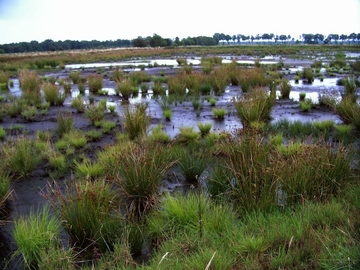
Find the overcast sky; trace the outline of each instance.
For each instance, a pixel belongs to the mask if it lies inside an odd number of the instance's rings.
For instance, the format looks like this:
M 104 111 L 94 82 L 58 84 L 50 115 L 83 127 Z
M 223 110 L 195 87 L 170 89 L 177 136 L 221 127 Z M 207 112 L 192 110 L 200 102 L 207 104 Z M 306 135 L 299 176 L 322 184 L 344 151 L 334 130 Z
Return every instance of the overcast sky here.
M 82 0 L 0 0 L 0 44 L 36 40 L 41 42 L 48 38 L 56 41 L 69 39 L 74 40 L 112 40 L 151 36 L 155 33 L 165 38 L 204 36 L 213 36 L 214 33 L 254 35 L 266 33 L 283 34 L 290 35 L 296 39 L 303 33 L 320 34 L 341 34 L 360 33 L 360 0 L 343 0 L 339 1 L 319 0 L 232 0 L 210 1 L 183 0 L 179 1 L 159 0 L 139 0 L 135 1 L 109 0 L 88 1 Z

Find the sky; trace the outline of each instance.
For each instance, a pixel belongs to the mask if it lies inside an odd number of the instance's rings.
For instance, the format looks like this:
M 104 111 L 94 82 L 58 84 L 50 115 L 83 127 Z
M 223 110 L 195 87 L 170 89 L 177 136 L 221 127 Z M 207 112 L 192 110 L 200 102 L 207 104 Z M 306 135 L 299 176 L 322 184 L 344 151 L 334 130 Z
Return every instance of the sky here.
M 139 36 L 145 37 L 157 34 L 164 38 L 182 38 L 198 36 L 211 36 L 215 33 L 223 33 L 230 36 L 239 34 L 252 35 L 271 33 L 278 35 L 290 35 L 297 40 L 302 33 L 313 34 L 341 34 L 360 33 L 360 0 L 343 0 L 339 1 L 319 0 L 232 0 L 210 1 L 183 0 L 179 1 L 150 0 L 100 0 L 96 1 L 82 0 L 0 0 L 0 44 L 36 41 L 41 42 L 47 39 L 51 39 L 55 41 L 64 40 L 100 40 L 133 39 Z

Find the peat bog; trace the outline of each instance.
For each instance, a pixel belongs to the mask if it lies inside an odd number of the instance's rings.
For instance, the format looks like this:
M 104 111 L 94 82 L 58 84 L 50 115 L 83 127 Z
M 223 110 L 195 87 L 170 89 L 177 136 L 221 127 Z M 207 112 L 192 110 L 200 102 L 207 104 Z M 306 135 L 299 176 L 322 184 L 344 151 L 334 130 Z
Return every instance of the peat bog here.
M 360 209 L 356 198 L 359 194 L 358 181 L 359 125 L 340 114 L 336 104 L 345 99 L 346 83 L 356 85 L 352 96 L 359 97 L 359 58 L 345 58 L 343 52 L 331 54 L 325 53 L 312 57 L 311 52 L 306 51 L 301 59 L 286 55 L 254 56 L 214 52 L 205 56 L 190 55 L 160 56 L 99 64 L 83 63 L 68 63 L 61 68 L 38 71 L 40 101 L 36 103 L 34 96 L 23 102 L 25 84 L 17 71 L 9 77 L 8 89 L 2 89 L 0 126 L 5 135 L 1 142 L 3 161 L 0 172 L 3 179 L 10 178 L 7 196 L 3 206 L 0 233 L 1 265 L 7 265 L 8 269 L 34 268 L 44 269 L 45 261 L 39 262 L 37 257 L 28 263 L 24 263 L 13 234 L 14 222 L 49 204 L 62 222 L 60 241 L 45 253 L 35 254 L 51 260 L 51 256 L 69 258 L 54 265 L 66 269 L 89 268 L 93 265 L 99 269 L 149 268 L 163 265 L 164 269 L 177 266 L 175 261 L 180 260 L 179 269 L 225 269 L 328 269 L 332 267 L 348 267 L 353 270 L 359 265 L 360 253 L 356 246 L 358 242 L 358 224 L 353 217 Z M 98 218 L 103 231 L 80 236 L 71 231 L 70 221 L 64 219 L 60 193 L 65 196 L 86 194 L 79 191 L 85 186 L 92 192 L 101 190 L 109 193 L 98 195 L 113 201 L 100 206 L 91 218 Z M 265 97 L 274 97 L 267 117 L 253 120 L 241 120 L 235 104 L 258 88 L 263 90 Z M 317 179 L 315 175 L 306 173 L 308 162 L 330 163 L 331 167 L 319 166 L 319 170 L 327 171 L 330 181 L 322 186 L 306 183 L 308 190 L 300 191 L 285 181 L 301 182 L 301 174 L 290 177 L 291 171 L 303 170 L 305 177 Z M 127 190 L 125 179 L 131 179 L 132 168 L 140 163 L 144 166 L 136 172 L 144 177 L 156 176 L 151 187 L 144 184 L 142 191 L 143 201 Z M 23 172 L 11 168 L 10 157 L 21 148 L 21 140 L 31 142 L 31 149 L 25 158 L 34 160 L 34 168 Z M 283 221 L 291 232 L 267 238 L 261 235 L 261 219 L 273 229 Z M 59 100 L 50 105 L 45 97 L 45 83 L 54 83 Z M 183 221 L 175 211 L 172 218 L 170 211 L 177 203 L 190 213 L 184 213 Z M 217 246 L 222 237 L 238 239 L 239 246 L 226 241 L 225 246 Z M 283 98 L 282 85 L 283 80 L 290 86 L 289 98 Z M 251 190 L 241 180 L 247 180 L 255 185 L 263 185 L 264 189 Z M 13 162 L 23 168 L 29 165 L 23 156 Z M 100 87 L 92 86 L 90 80 L 93 75 L 100 77 Z M 223 224 L 208 215 L 213 211 L 218 211 L 219 218 L 226 219 Z M 304 68 L 311 68 L 313 79 L 304 78 Z M 307 223 L 293 224 L 292 219 L 312 219 Z M 352 113 L 360 115 L 357 98 Z M 343 252 L 349 257 L 348 261 L 332 252 Z M 114 234 L 112 226 L 127 228 Z M 328 151 L 330 155 L 317 158 L 317 153 Z M 242 237 L 233 231 L 240 228 L 246 235 Z M 348 132 L 340 132 L 341 126 L 351 126 Z M 63 201 L 64 205 L 74 203 L 74 198 Z M 10 113 L 16 104 L 20 107 L 17 113 Z M 284 183 L 274 180 L 276 175 L 284 178 Z M 266 188 L 265 179 L 272 179 L 273 183 Z M 312 189 L 323 189 L 307 197 Z M 235 164 L 243 162 L 246 172 Z M 226 249 L 232 246 L 235 250 L 227 255 Z M 279 143 L 275 143 L 276 136 L 283 136 Z M 333 63 L 338 60 L 345 64 L 338 66 Z M 246 203 L 245 199 L 254 200 L 254 204 Z M 320 249 L 318 256 L 309 254 Z M 269 199 L 261 193 L 272 194 Z M 209 241 L 212 232 L 217 236 Z M 239 191 L 250 190 L 250 195 Z M 110 216 L 101 216 L 101 210 Z M 333 157 L 331 151 L 340 152 Z M 311 153 L 315 159 L 307 159 Z M 318 239 L 311 242 L 315 234 Z M 343 194 L 350 198 L 348 203 Z M 127 88 L 124 82 L 131 82 Z M 111 238 L 119 240 L 110 243 Z M 98 181 L 100 186 L 91 184 Z

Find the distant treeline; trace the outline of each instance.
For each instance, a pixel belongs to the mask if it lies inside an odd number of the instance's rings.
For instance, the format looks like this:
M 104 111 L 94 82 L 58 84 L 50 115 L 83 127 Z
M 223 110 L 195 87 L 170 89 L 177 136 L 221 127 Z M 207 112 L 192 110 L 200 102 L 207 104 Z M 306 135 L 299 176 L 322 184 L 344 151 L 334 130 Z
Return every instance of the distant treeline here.
M 301 43 L 306 44 L 349 44 L 360 43 L 360 33 L 357 34 L 353 33 L 349 35 L 341 34 L 331 34 L 326 37 L 321 34 L 303 34 L 296 39 L 288 35 L 283 35 L 265 34 L 253 36 L 254 35 L 244 35 L 240 34 L 234 35 L 227 35 L 223 33 L 216 33 L 211 37 L 206 36 L 190 37 L 184 38 L 180 40 L 177 36 L 176 39 L 164 38 L 159 35 L 155 34 L 153 36 L 143 37 L 140 36 L 132 40 L 122 39 L 101 41 L 95 40 L 87 41 L 83 40 L 81 41 L 75 40 L 55 41 L 48 39 L 42 42 L 37 41 L 13 43 L 0 45 L 0 53 L 14 53 L 33 52 L 56 51 L 84 49 L 101 49 L 123 47 L 160 47 L 183 46 L 203 46 L 247 44 L 297 44 Z

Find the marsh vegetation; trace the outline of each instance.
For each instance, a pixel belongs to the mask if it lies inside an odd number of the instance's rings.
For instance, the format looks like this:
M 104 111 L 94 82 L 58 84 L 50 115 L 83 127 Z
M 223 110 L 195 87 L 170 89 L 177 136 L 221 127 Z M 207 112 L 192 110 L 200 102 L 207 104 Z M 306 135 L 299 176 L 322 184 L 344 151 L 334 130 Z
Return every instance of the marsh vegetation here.
M 230 46 L 222 48 L 202 48 L 140 52 L 147 56 L 173 53 L 180 66 L 176 68 L 163 66 L 132 70 L 119 68 L 66 70 L 30 70 L 25 68 L 33 56 L 9 61 L 9 65 L 23 67 L 17 71 L 1 70 L 0 77 L 7 84 L 2 89 L 0 135 L 2 161 L 0 165 L 0 209 L 2 232 L 5 236 L 2 266 L 12 269 L 253 269 L 358 269 L 360 256 L 358 216 L 360 212 L 359 155 L 360 106 L 358 101 L 359 71 L 351 60 L 333 70 L 339 59 L 329 56 L 328 61 L 305 60 L 301 71 L 287 72 L 288 62 L 242 64 L 233 59 L 227 63 L 224 55 L 244 55 Z M 315 67 L 326 66 L 325 79 L 335 75 L 343 80 L 336 94 L 324 92 L 314 101 L 304 87 L 316 80 L 311 64 Z M 115 54 L 81 55 L 81 62 L 97 59 L 110 60 Z M 199 66 L 188 64 L 187 53 L 203 54 Z M 304 119 L 294 120 L 279 113 L 290 108 Z M 301 81 L 302 88 L 294 101 L 292 94 L 296 79 Z M 20 82 L 20 92 L 12 92 L 10 78 Z M 314 112 L 322 116 L 313 121 L 304 121 Z M 293 46 L 281 48 L 300 55 Z M 326 46 L 321 55 L 332 55 Z M 268 54 L 279 48 L 267 46 Z M 236 120 L 237 125 L 229 125 L 228 119 Z M 177 125 L 182 117 L 188 124 Z M 140 51 L 134 51 L 132 57 L 139 57 Z M 70 90 L 64 84 L 64 80 L 69 82 Z M 66 58 L 60 55 L 58 62 Z M 132 52 L 126 51 L 127 58 Z

